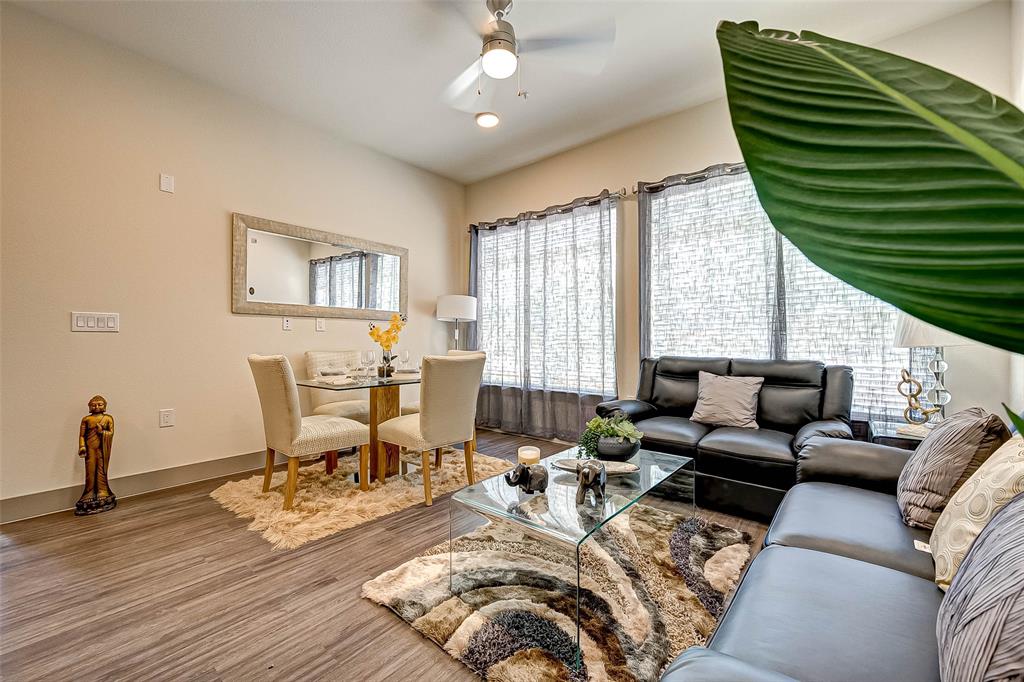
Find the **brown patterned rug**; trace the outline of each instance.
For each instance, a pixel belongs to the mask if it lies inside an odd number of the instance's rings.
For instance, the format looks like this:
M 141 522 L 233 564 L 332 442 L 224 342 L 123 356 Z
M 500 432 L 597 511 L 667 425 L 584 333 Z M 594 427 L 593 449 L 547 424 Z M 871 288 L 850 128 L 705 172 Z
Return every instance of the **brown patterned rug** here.
M 751 556 L 750 536 L 736 529 L 638 504 L 615 519 L 584 545 L 581 607 L 583 667 L 575 668 L 575 552 L 527 536 L 508 524 L 488 524 L 456 540 L 454 596 L 449 591 L 447 542 L 364 584 L 362 596 L 392 609 L 409 624 L 487 680 L 506 682 L 553 680 L 656 680 L 665 666 L 686 647 L 704 643 L 716 625 L 726 599 Z
M 351 477 L 358 469 L 358 455 L 340 457 L 333 475 L 327 476 L 324 462 L 320 461 L 301 467 L 293 509 L 282 511 L 285 471 L 274 472 L 270 492 L 262 493 L 263 474 L 224 484 L 210 493 L 211 497 L 239 517 L 253 519 L 247 529 L 258 532 L 277 549 L 291 549 L 380 517 L 417 505 L 424 504 L 422 478 L 417 468 L 406 474 L 388 477 L 383 484 L 372 480 L 369 491 L 361 491 Z M 468 485 L 463 451 L 445 448 L 441 470 L 431 470 L 431 480 L 434 499 Z M 474 473 L 477 481 L 500 474 L 513 466 L 510 462 L 477 452 L 474 456 Z

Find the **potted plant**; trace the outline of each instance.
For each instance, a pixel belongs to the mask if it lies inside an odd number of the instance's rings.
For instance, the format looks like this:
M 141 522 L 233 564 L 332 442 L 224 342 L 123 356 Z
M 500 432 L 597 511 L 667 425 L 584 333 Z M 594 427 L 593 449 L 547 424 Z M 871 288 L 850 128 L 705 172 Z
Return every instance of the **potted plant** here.
M 391 378 L 394 370 L 393 365 L 394 355 L 391 350 L 398 341 L 399 335 L 405 325 L 407 317 L 396 313 L 390 318 L 388 327 L 383 329 L 372 323 L 369 326 L 369 334 L 372 339 L 381 346 L 382 351 L 381 355 L 382 361 L 378 369 L 378 376 L 384 378 Z
M 636 427 L 623 413 L 609 417 L 595 417 L 587 423 L 586 428 L 579 438 L 578 444 L 583 453 L 588 456 L 607 460 L 624 461 L 634 456 L 640 448 L 640 440 L 644 435 Z

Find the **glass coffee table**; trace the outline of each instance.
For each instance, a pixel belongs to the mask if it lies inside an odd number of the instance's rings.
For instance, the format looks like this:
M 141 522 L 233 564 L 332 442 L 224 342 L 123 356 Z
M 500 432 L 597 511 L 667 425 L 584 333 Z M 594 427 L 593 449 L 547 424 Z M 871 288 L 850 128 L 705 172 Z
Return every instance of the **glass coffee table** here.
M 656 497 L 670 500 L 674 511 L 691 516 L 694 512 L 694 464 L 691 458 L 645 450 L 641 450 L 627 461 L 638 468 L 637 472 L 607 477 L 604 502 L 596 504 L 591 493 L 581 505 L 576 504 L 577 483 L 575 474 L 553 467 L 556 461 L 579 458 L 578 449 L 574 447 L 543 459 L 539 462 L 548 469 L 548 486 L 544 493 L 525 494 L 518 486 L 510 486 L 503 476 L 495 476 L 459 490 L 451 496 L 449 504 L 449 591 L 458 597 L 455 564 L 456 515 L 463 509 L 470 510 L 492 522 L 511 524 L 524 533 L 542 541 L 551 542 L 574 551 L 576 556 L 575 607 L 574 619 L 575 627 L 576 667 L 581 666 L 580 631 L 580 600 L 581 550 L 586 542 L 607 524 L 642 499 Z M 545 504 L 537 504 L 538 497 L 543 497 Z

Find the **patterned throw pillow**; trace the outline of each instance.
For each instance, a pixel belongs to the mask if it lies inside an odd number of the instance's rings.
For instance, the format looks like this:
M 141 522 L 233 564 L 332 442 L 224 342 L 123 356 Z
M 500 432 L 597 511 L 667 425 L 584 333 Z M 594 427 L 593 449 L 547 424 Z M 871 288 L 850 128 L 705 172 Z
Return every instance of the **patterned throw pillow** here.
M 698 399 L 690 420 L 704 424 L 757 429 L 756 416 L 759 394 L 764 381 L 763 377 L 736 377 L 722 376 L 700 371 L 698 375 Z
M 952 497 L 938 519 L 930 539 L 930 544 L 935 564 L 935 581 L 943 590 L 947 590 L 963 559 L 978 535 L 995 514 L 1013 498 L 1024 491 L 1024 436 L 1018 435 L 1003 444 L 964 484 Z
M 910 526 L 932 529 L 949 499 L 995 450 L 1011 437 L 1001 418 L 975 406 L 957 413 L 939 422 L 911 456 L 901 472 L 897 483 L 897 501 L 905 523 Z
M 943 682 L 980 682 L 992 680 L 1021 680 L 1024 676 L 1024 582 L 1021 578 L 1024 573 L 1024 495 L 1018 495 L 998 512 L 982 531 L 964 560 L 939 608 L 936 633 L 938 642 L 940 677 Z

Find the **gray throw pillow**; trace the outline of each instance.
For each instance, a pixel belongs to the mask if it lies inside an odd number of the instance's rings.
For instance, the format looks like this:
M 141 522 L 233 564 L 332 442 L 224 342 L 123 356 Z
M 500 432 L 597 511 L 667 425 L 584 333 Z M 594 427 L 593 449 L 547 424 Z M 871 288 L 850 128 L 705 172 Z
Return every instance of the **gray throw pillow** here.
M 764 381 L 764 377 L 736 377 L 722 376 L 700 371 L 698 377 L 698 399 L 691 420 L 703 424 L 757 429 L 756 416 L 759 393 Z
M 995 515 L 978 536 L 959 568 L 939 609 L 936 631 L 938 641 L 940 677 L 943 682 L 981 682 L 991 680 L 1021 680 L 1024 676 L 1024 582 L 1021 578 L 1024 573 L 1024 493 L 1015 497 Z
M 932 529 L 950 498 L 960 487 L 1010 436 L 1008 429 L 999 417 L 975 406 L 957 413 L 939 422 L 910 457 L 900 474 L 897 485 L 897 501 L 905 523 L 909 526 Z

